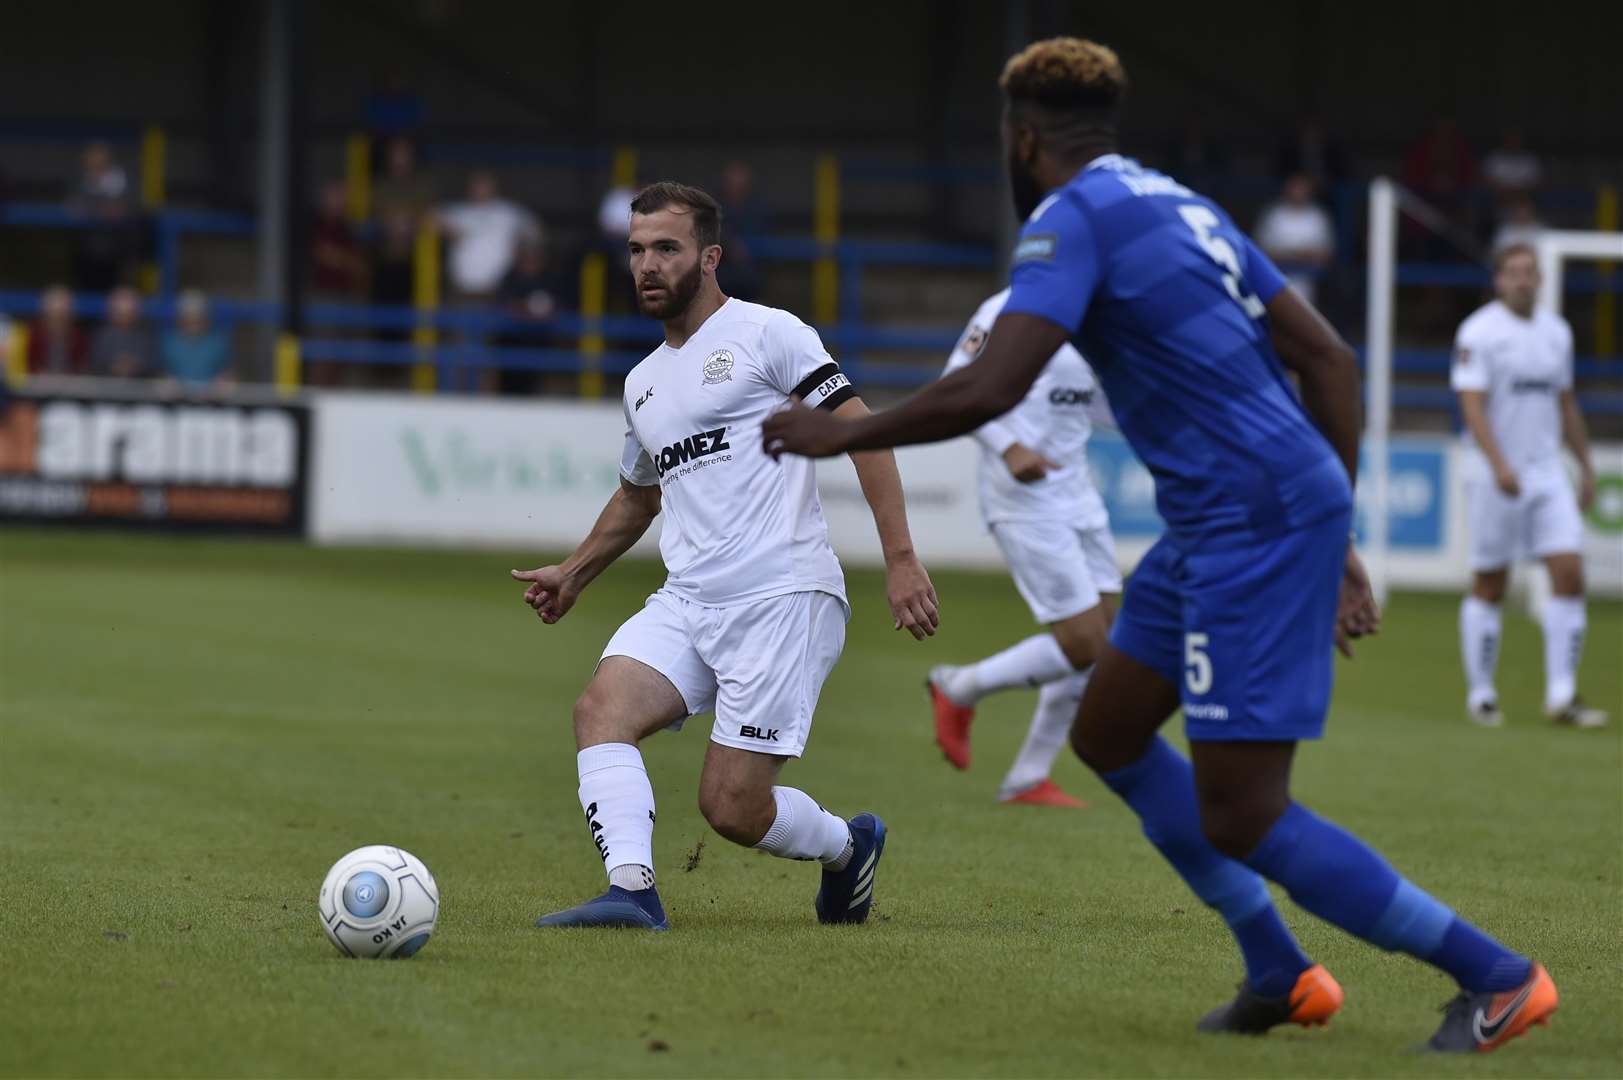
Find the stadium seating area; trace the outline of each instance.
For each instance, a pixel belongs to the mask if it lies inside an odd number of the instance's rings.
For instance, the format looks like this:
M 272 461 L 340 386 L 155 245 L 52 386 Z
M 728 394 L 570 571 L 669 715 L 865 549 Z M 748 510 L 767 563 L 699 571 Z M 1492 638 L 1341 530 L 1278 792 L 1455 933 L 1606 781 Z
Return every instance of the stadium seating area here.
M 141 318 L 155 328 L 172 325 L 182 289 L 207 289 L 212 319 L 234 342 L 237 374 L 250 381 L 517 393 L 598 394 L 658 339 L 657 327 L 634 315 L 612 225 L 636 179 L 652 174 L 633 148 L 556 149 L 356 135 L 345 141 L 344 176 L 331 178 L 311 207 L 297 364 L 255 362 L 280 312 L 254 299 L 256 221 L 241 209 L 181 205 L 164 197 L 165 144 L 159 132 L 61 126 L 0 131 L 0 154 L 20 146 L 82 146 L 82 168 L 51 200 L 42 185 L 14 187 L 0 207 L 8 283 L 36 286 L 0 290 L 0 318 L 10 317 L 12 369 L 28 368 L 26 331 L 37 333 L 45 286 L 67 281 L 77 290 L 72 317 L 88 331 L 103 322 L 109 285 L 133 282 L 145 293 Z M 808 153 L 791 167 L 777 163 L 766 200 L 749 164 L 734 160 L 714 185 L 732 216 L 730 291 L 792 308 L 810 317 L 862 386 L 902 391 L 935 376 L 969 309 L 997 286 L 999 194 L 997 165 L 846 159 Z M 1513 167 L 1471 164 L 1471 185 L 1451 200 L 1427 191 L 1450 216 L 1403 236 L 1396 400 L 1404 426 L 1437 429 L 1455 423 L 1446 382 L 1449 330 L 1482 296 L 1487 280 L 1482 258 L 1496 244 L 1533 234 L 1542 223 L 1588 228 L 1615 211 L 1615 191 L 1592 183 L 1542 187 L 1531 182 Z M 1362 336 L 1364 181 L 1337 147 L 1310 210 L 1327 222 L 1326 249 L 1293 262 L 1290 250 L 1276 253 L 1351 339 Z M 1574 266 L 1566 282 L 1579 343 L 1580 391 L 1601 435 L 1623 429 L 1623 368 L 1612 327 L 1620 278 L 1605 270 Z M 1144 155 L 1215 193 L 1247 227 L 1262 225 L 1283 178 L 1302 173 L 1288 136 L 1274 162 L 1227 163 L 1187 141 Z M 501 238 L 509 253 L 491 287 L 479 292 L 462 287 L 453 268 L 458 207 L 442 196 L 482 177 L 514 189 L 517 199 L 493 196 L 529 223 L 523 234 Z M 1421 142 L 1399 171 L 1424 191 Z M 1522 186 L 1499 184 L 1503 172 Z

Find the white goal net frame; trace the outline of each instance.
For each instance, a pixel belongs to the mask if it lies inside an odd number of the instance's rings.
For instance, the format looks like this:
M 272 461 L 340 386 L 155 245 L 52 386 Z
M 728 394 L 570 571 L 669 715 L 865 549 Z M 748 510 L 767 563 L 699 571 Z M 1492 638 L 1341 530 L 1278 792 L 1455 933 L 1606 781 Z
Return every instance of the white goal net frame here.
M 1389 591 L 1389 460 L 1392 406 L 1393 343 L 1396 308 L 1397 227 L 1400 207 L 1425 220 L 1430 209 L 1392 180 L 1382 177 L 1371 181 L 1369 197 L 1366 306 L 1365 457 L 1361 479 L 1367 490 L 1363 553 L 1376 597 L 1384 605 Z M 1535 243 L 1542 280 L 1539 303 L 1561 312 L 1564 262 L 1570 258 L 1623 262 L 1623 232 L 1545 230 Z

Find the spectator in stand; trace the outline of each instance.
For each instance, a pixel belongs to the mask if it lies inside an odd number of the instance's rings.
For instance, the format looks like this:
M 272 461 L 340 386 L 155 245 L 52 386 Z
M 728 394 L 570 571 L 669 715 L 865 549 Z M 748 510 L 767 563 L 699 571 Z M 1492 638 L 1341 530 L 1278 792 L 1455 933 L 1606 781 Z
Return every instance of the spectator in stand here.
M 751 249 L 751 241 L 767 233 L 767 216 L 754 191 L 754 172 L 746 162 L 735 160 L 724 166 L 719 192 L 723 212 L 721 238 L 723 257 L 717 272 L 718 283 L 726 295 L 750 302 L 758 301 L 762 288 L 761 272 Z
M 74 286 L 82 291 L 100 293 L 108 291 L 118 284 L 132 249 L 134 219 L 127 175 L 114 159 L 110 148 L 105 142 L 93 142 L 84 149 L 81 174 L 67 200 L 69 209 L 95 223 L 79 230 L 73 262 Z
M 526 341 L 548 336 L 543 329 L 559 313 L 572 309 L 576 304 L 575 276 L 552 266 L 544 239 L 538 238 L 525 244 L 520 248 L 517 260 L 502 282 L 500 296 L 503 308 L 511 318 L 529 325 L 516 328 Z
M 1451 117 L 1444 115 L 1436 118 L 1426 133 L 1407 153 L 1403 169 L 1404 185 L 1443 214 L 1452 228 L 1461 234 L 1473 234 L 1469 197 L 1476 180 L 1475 160 L 1469 146 Z M 1455 258 L 1456 241 L 1439 235 L 1433 230 L 1425 230 L 1427 258 Z
M 187 290 L 178 297 L 176 326 L 163 336 L 161 358 L 165 375 L 186 390 L 228 389 L 235 381 L 230 369 L 230 350 L 225 334 L 211 327 L 207 297 L 198 290 Z
M 1542 177 L 1541 163 L 1537 157 L 1526 149 L 1522 132 L 1517 129 L 1509 129 L 1504 134 L 1499 145 L 1484 159 L 1482 170 L 1484 178 L 1492 189 L 1501 206 L 1513 206 L 1521 198 L 1533 194 L 1538 187 Z
M 144 377 L 153 373 L 156 366 L 153 339 L 140 324 L 141 304 L 139 295 L 133 288 L 121 286 L 108 295 L 107 322 L 93 334 L 90 353 L 90 371 L 97 376 L 128 379 Z
M 72 292 L 64 286 L 49 287 L 42 296 L 39 316 L 31 328 L 26 359 L 28 372 L 32 375 L 77 375 L 85 373 L 88 349 L 86 336 L 75 320 L 75 301 Z
M 448 205 L 439 214 L 439 225 L 449 239 L 449 280 L 458 299 L 483 302 L 495 299 L 505 276 L 514 264 L 517 253 L 524 244 L 538 243 L 541 239 L 541 226 L 535 215 L 516 203 L 501 197 L 495 177 L 490 172 L 480 171 L 469 176 L 467 201 Z
M 1280 143 L 1276 156 L 1275 176 L 1284 181 L 1297 174 L 1306 174 L 1313 182 L 1320 197 L 1330 197 L 1337 185 L 1350 179 L 1352 174 L 1348 155 L 1341 143 L 1330 135 L 1322 118 L 1314 113 L 1301 118 L 1294 132 Z
M 631 184 L 612 186 L 604 195 L 598 208 L 599 249 L 606 257 L 606 312 L 617 315 L 630 314 L 633 305 L 634 283 L 629 266 L 627 246 L 630 226 L 630 205 L 640 187 L 634 179 Z
M 521 246 L 516 263 L 503 280 L 500 292 L 502 308 L 513 322 L 495 342 L 501 346 L 540 347 L 573 344 L 573 338 L 555 331 L 553 323 L 557 316 L 578 308 L 577 275 L 554 268 L 544 239 Z M 543 381 L 536 372 L 503 370 L 499 382 L 500 392 L 531 394 L 542 388 Z
M 1313 301 L 1317 277 L 1329 263 L 1334 252 L 1334 227 L 1328 212 L 1315 201 L 1314 181 L 1306 172 L 1298 172 L 1285 181 L 1281 199 L 1265 208 L 1258 221 L 1254 238 L 1263 251 L 1276 263 L 1306 300 Z
M 1534 202 L 1530 196 L 1524 194 L 1514 199 L 1504 211 L 1503 218 L 1492 239 L 1491 256 L 1497 261 L 1498 254 L 1511 246 L 1525 246 L 1536 251 L 1538 239 L 1545 227 L 1538 217 Z
M 366 261 L 357 233 L 347 216 L 345 190 L 341 183 L 333 182 L 322 187 L 312 227 L 311 256 L 313 262 L 311 283 L 318 299 L 333 302 L 352 302 L 365 293 Z
M 394 136 L 384 144 L 382 171 L 373 186 L 373 208 L 375 217 L 381 222 L 393 217 L 403 216 L 408 220 L 412 234 L 432 208 L 435 200 L 432 180 L 418 171 L 416 145 L 406 136 Z

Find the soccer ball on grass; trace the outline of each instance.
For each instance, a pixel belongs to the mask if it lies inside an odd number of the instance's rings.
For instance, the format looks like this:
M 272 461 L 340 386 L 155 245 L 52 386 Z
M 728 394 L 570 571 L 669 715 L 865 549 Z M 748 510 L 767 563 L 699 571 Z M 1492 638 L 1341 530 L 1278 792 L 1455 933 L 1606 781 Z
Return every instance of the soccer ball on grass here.
M 392 846 L 374 845 L 356 849 L 337 861 L 327 875 L 319 894 L 319 909 L 324 928 L 335 946 L 347 956 L 370 958 L 405 958 L 414 955 L 427 941 L 437 922 L 439 899 L 437 884 L 424 864 L 410 853 Z

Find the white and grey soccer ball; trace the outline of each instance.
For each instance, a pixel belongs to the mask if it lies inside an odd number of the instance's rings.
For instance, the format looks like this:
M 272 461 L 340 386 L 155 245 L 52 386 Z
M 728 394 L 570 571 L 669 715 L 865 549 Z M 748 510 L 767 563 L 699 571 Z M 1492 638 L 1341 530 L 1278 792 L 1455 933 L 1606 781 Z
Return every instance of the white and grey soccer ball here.
M 319 895 L 319 913 L 328 936 L 340 951 L 350 957 L 377 958 L 406 958 L 416 953 L 428 940 L 435 927 L 439 908 L 439 891 L 431 873 L 419 859 L 400 848 L 374 844 L 354 850 L 337 861 L 326 876 Z

